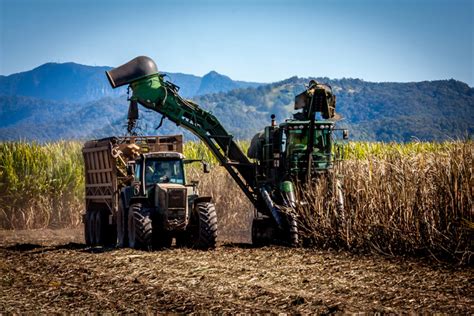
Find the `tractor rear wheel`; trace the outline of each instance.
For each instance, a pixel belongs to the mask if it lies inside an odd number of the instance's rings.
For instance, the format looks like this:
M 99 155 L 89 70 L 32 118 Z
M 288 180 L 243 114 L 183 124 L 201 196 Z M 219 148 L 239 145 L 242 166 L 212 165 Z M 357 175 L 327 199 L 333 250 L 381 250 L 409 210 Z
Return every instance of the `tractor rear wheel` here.
M 214 204 L 209 202 L 198 202 L 195 207 L 195 212 L 192 219 L 190 235 L 190 242 L 193 248 L 204 249 L 210 249 L 215 248 L 216 244 L 217 234 L 217 216 Z
M 152 245 L 152 221 L 150 215 L 148 211 L 144 210 L 142 204 L 137 203 L 131 205 L 129 209 L 128 216 L 128 243 L 131 248 L 140 249 L 151 249 Z

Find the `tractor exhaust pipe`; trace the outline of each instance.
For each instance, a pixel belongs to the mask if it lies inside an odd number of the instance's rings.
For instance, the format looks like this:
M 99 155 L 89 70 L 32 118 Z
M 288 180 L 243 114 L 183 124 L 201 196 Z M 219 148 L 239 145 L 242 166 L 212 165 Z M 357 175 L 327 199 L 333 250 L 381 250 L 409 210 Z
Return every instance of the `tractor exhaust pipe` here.
M 151 58 L 144 56 L 139 56 L 124 64 L 118 67 L 117 67 L 105 72 L 110 84 L 114 89 L 131 83 L 135 81 L 151 75 L 154 75 L 158 73 L 158 69 L 155 63 Z

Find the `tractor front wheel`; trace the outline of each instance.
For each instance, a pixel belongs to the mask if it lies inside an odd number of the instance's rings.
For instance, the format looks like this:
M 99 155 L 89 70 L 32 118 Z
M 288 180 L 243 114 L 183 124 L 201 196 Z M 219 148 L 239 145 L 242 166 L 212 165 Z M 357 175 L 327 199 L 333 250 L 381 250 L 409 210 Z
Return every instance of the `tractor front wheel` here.
M 190 241 L 193 248 L 204 249 L 211 249 L 216 247 L 217 231 L 217 216 L 214 204 L 209 202 L 198 202 L 195 207 L 195 212 L 191 222 Z
M 128 243 L 131 248 L 140 249 L 151 249 L 152 245 L 152 221 L 149 212 L 143 209 L 142 204 L 137 203 L 130 206 L 128 214 Z

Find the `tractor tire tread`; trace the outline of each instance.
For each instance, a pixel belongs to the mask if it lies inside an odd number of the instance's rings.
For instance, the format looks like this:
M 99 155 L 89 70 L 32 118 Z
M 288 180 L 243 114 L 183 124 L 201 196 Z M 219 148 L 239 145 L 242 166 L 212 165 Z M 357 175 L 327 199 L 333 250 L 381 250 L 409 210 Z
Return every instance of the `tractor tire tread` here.
M 196 204 L 199 220 L 199 230 L 198 239 L 195 243 L 195 247 L 201 249 L 210 249 L 215 248 L 217 236 L 218 228 L 217 221 L 218 223 L 215 207 L 213 203 L 206 202 L 202 202 Z
M 135 242 L 135 247 L 133 248 L 139 249 L 143 248 L 146 249 L 150 249 L 152 245 L 152 235 L 153 231 L 152 226 L 152 221 L 149 212 L 144 210 L 141 204 L 135 204 L 131 206 L 130 210 L 132 214 L 134 220 Z

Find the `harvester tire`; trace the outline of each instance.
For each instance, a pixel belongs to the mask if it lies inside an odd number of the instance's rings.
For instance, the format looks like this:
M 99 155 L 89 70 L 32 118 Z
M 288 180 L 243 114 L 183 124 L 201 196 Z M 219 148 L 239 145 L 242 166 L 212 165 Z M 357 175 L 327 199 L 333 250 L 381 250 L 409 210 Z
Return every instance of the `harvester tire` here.
M 144 249 L 149 250 L 152 246 L 152 221 L 149 213 L 143 209 L 142 204 L 137 203 L 130 206 L 128 217 L 128 240 L 130 248 L 139 249 Z
M 201 202 L 196 204 L 194 220 L 194 223 L 192 224 L 193 228 L 190 235 L 191 240 L 191 244 L 193 248 L 202 249 L 212 249 L 216 247 L 217 231 L 217 216 L 214 204 L 207 202 Z
M 117 220 L 116 224 L 117 234 L 117 246 L 122 248 L 128 246 L 128 233 L 127 224 L 128 218 L 127 213 L 126 213 L 121 200 L 119 198 L 119 201 L 117 213 Z
M 290 214 L 288 217 L 289 240 L 289 242 L 290 247 L 298 247 L 300 244 L 298 228 L 298 224 L 295 215 Z

